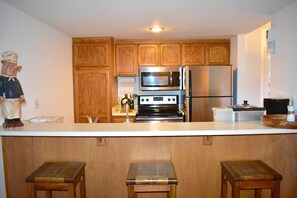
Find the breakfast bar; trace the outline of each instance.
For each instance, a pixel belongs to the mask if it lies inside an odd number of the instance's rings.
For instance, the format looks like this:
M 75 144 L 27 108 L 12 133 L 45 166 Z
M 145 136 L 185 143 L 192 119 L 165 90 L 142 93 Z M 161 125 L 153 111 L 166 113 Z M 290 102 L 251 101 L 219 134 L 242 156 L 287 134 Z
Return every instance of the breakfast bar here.
M 10 130 L 6 128 L 0 132 L 2 139 L 2 151 L 5 176 L 6 192 L 8 197 L 26 198 L 26 187 L 25 178 L 35 169 L 47 161 L 81 161 L 86 162 L 86 193 L 89 198 L 105 197 L 120 198 L 127 196 L 126 179 L 130 163 L 138 162 L 172 162 L 178 179 L 178 183 L 176 193 L 177 197 L 185 197 L 189 198 L 200 197 L 211 198 L 220 196 L 220 162 L 227 160 L 262 160 L 283 175 L 281 186 L 281 197 L 294 197 L 297 193 L 295 186 L 297 185 L 297 175 L 295 170 L 297 165 L 297 130 L 265 127 L 258 122 L 199 122 L 195 123 L 157 123 L 75 124 L 27 124 L 23 127 Z M 155 193 L 151 194 L 141 193 L 138 197 L 164 197 L 163 193 Z M 251 191 L 242 191 L 241 198 L 250 197 Z M 262 198 L 270 197 L 270 190 L 263 190 Z M 66 197 L 66 194 L 53 194 L 53 197 Z
M 233 122 L 204 122 L 160 123 L 113 123 L 87 124 L 83 123 L 79 124 L 54 124 L 50 123 L 34 124 L 28 124 L 21 128 L 7 129 L 0 132 L 0 136 L 17 137 L 21 136 L 40 137 L 164 137 L 185 136 L 183 137 L 192 136 L 207 136 L 242 135 L 260 135 L 283 134 L 297 133 L 297 129 L 286 129 L 266 127 L 260 124 L 259 121 L 237 122 Z

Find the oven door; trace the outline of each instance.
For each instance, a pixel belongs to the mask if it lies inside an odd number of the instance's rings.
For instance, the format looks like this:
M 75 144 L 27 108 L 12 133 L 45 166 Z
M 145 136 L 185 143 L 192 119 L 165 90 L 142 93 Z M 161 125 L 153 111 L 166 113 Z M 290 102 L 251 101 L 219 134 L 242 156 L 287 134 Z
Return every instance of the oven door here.
M 170 122 L 185 122 L 185 115 L 183 110 L 181 109 L 178 110 L 178 112 L 171 111 L 167 109 L 165 112 L 161 110 L 157 111 L 157 109 L 150 109 L 152 110 L 142 111 L 138 112 L 135 119 L 137 123 L 151 123 Z

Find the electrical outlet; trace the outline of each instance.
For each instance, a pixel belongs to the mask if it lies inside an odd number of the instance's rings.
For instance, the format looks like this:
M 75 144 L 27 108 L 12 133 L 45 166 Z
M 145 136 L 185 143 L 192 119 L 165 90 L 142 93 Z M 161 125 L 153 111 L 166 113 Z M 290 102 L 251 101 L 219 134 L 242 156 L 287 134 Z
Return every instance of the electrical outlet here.
M 39 99 L 37 97 L 34 101 L 34 105 L 35 109 L 38 109 L 39 107 Z

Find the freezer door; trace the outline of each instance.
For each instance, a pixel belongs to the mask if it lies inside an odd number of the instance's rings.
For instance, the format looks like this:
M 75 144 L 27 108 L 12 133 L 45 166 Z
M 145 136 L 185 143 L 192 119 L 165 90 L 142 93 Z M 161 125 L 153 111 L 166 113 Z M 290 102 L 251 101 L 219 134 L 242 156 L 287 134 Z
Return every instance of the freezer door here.
M 232 96 L 233 92 L 232 87 L 232 66 L 192 66 L 190 67 L 186 67 L 185 75 L 186 75 L 185 79 L 186 85 L 186 95 L 189 96 Z
M 189 122 L 196 122 L 209 121 L 213 121 L 213 113 L 212 108 L 215 107 L 224 107 L 232 105 L 232 97 L 216 97 L 214 98 L 186 98 L 186 121 Z

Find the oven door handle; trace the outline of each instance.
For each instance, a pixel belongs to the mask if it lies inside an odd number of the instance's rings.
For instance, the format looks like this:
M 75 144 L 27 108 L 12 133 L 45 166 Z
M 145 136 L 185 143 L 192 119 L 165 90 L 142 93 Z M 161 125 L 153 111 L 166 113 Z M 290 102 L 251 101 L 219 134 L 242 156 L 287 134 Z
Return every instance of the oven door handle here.
M 146 117 L 136 117 L 136 120 L 141 121 L 157 121 L 172 120 L 183 120 L 183 117 L 156 117 L 152 118 Z

